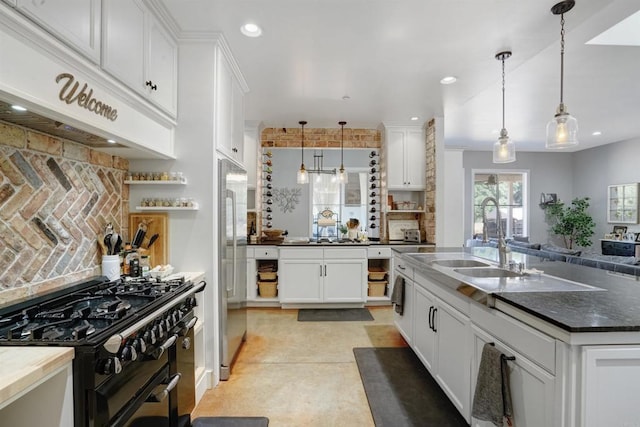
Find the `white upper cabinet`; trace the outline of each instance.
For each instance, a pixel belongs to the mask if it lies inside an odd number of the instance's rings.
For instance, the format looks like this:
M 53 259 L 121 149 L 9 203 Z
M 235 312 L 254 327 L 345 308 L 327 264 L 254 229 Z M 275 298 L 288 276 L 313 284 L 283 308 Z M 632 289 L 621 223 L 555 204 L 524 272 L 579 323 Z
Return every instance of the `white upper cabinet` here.
M 387 185 L 390 190 L 421 190 L 425 189 L 426 183 L 426 154 L 425 135 L 423 129 L 417 126 L 412 127 L 390 126 L 386 128 L 385 138 L 386 142 L 387 168 Z
M 100 23 L 101 0 L 67 0 L 63 1 L 45 0 L 17 0 L 8 3 L 15 5 L 17 9 L 58 38 L 98 64 L 100 60 L 101 21 Z
M 173 39 L 142 1 L 138 0 L 125 1 L 103 0 L 103 35 L 102 68 L 168 113 L 175 116 L 177 111 L 177 45 Z
M 218 152 L 244 166 L 244 95 L 245 91 L 241 83 L 236 76 L 230 61 L 219 47 L 217 56 L 216 77 L 216 121 L 215 125 L 216 133 L 216 148 Z

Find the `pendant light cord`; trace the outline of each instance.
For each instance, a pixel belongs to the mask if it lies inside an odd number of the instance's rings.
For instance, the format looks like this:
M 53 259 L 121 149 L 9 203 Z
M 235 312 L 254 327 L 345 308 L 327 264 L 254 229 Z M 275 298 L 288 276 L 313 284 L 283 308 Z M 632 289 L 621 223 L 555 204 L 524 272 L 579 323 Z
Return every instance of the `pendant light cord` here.
M 563 84 L 564 64 L 564 60 L 565 42 L 564 37 L 565 33 L 564 26 L 565 22 L 564 17 L 564 12 L 561 16 L 561 33 L 560 31 L 561 39 L 561 54 L 560 69 L 561 73 L 560 88 L 560 103 L 563 104 Z
M 503 54 L 502 59 L 502 128 L 504 131 L 505 127 L 505 57 Z

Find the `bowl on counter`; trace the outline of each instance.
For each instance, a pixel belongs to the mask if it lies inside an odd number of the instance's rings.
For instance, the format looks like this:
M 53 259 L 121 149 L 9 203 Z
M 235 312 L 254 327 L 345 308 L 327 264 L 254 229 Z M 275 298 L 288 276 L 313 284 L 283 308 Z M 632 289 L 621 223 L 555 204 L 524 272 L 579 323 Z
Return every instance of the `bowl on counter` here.
M 262 231 L 265 236 L 269 239 L 274 239 L 278 238 L 282 236 L 283 230 L 279 229 L 266 229 Z

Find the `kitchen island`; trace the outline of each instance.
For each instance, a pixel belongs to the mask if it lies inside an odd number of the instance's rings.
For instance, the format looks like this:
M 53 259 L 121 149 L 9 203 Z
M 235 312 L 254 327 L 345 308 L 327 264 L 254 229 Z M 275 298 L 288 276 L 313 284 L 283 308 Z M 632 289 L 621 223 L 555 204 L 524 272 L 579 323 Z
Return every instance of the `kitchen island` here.
M 394 248 L 405 284 L 404 315 L 396 315 L 396 323 L 405 338 L 461 413 L 475 426 L 487 425 L 471 419 L 470 411 L 482 347 L 491 342 L 504 353 L 516 359 L 509 363 L 516 425 L 539 426 L 568 426 L 639 425 L 640 415 L 635 401 L 640 389 L 640 288 L 635 280 L 603 270 L 544 260 L 522 254 L 513 254 L 514 260 L 538 271 L 523 278 L 496 269 L 497 249 L 484 248 Z M 477 262 L 480 272 L 454 267 Z M 504 277 L 481 277 L 480 273 L 498 274 Z

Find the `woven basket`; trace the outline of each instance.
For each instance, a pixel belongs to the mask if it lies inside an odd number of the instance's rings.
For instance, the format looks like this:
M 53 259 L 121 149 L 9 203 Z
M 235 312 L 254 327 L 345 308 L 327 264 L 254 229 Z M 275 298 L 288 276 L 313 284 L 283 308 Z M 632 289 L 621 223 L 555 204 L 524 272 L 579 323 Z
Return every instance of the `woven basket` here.
M 259 291 L 259 295 L 264 298 L 273 298 L 277 296 L 277 281 L 265 282 L 259 281 L 258 283 Z
M 381 297 L 385 295 L 387 281 L 369 281 L 368 284 L 368 296 L 375 297 Z
M 277 277 L 277 273 L 274 271 L 260 271 L 258 273 L 260 280 L 265 281 L 275 280 Z
M 381 267 L 369 267 L 368 275 L 369 279 L 373 281 L 378 280 L 384 280 L 387 273 L 388 272 Z

